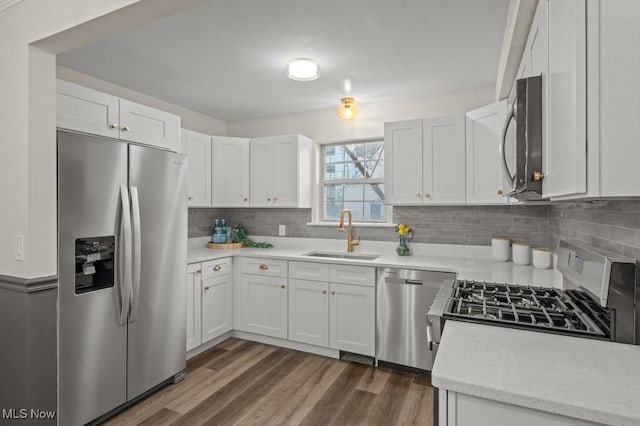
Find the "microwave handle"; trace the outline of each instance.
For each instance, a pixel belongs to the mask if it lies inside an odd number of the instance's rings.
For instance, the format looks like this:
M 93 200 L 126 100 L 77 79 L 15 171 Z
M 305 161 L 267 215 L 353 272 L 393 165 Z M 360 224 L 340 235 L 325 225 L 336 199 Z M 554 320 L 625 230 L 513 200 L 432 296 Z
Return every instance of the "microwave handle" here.
M 502 142 L 499 146 L 500 155 L 502 160 L 502 167 L 505 180 L 509 183 L 510 186 L 513 190 L 515 187 L 515 176 L 510 173 L 508 166 L 506 156 L 506 139 L 509 126 L 512 120 L 515 119 L 515 111 L 514 106 L 510 105 L 502 131 Z

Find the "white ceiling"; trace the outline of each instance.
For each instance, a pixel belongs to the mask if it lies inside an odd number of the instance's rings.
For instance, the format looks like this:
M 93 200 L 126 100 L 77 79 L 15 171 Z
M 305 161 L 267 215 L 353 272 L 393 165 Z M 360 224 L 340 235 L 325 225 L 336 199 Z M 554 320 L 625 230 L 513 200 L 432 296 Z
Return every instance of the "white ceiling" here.
M 334 107 L 345 94 L 355 97 L 357 102 L 364 103 L 384 99 L 442 93 L 495 84 L 509 0 L 217 0 L 135 29 L 106 38 L 58 56 L 58 64 L 125 87 L 228 121 Z M 297 57 L 310 57 L 320 64 L 321 78 L 312 82 L 294 82 L 285 77 L 286 62 Z

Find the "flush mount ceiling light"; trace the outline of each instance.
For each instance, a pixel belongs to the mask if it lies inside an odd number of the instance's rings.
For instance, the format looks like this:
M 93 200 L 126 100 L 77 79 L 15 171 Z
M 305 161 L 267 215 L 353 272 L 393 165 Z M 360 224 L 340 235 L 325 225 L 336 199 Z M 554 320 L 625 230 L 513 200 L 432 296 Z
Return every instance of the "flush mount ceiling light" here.
M 286 74 L 288 78 L 297 81 L 312 81 L 318 79 L 320 75 L 319 67 L 317 63 L 310 59 L 304 58 L 300 58 L 292 61 L 288 63 Z
M 358 115 L 359 111 L 357 106 L 354 101 L 354 98 L 349 97 L 347 98 L 342 98 L 340 104 L 336 110 L 337 115 L 340 119 L 347 120 L 351 120 L 355 119 Z

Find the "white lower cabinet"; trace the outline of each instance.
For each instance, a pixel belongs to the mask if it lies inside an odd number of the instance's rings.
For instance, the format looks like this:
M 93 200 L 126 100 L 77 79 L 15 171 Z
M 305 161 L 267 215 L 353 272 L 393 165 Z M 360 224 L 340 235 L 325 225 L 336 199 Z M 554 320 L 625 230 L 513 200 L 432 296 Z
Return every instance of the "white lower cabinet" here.
M 289 340 L 371 356 L 375 356 L 375 269 L 369 267 L 301 262 L 289 262 Z M 301 277 L 317 277 L 318 281 L 299 279 Z
M 233 278 L 231 266 L 231 257 L 199 263 L 189 264 L 187 268 L 187 293 L 186 350 L 189 351 L 233 329 Z
M 289 278 L 289 340 L 326 347 L 329 347 L 329 284 L 326 282 L 310 281 Z
M 600 424 L 529 408 L 455 392 L 439 389 L 440 395 L 439 426 L 537 426 L 541 425 L 550 426 L 584 426 Z
M 232 320 L 232 310 L 233 298 L 232 275 L 228 273 L 223 275 L 208 279 L 202 280 L 202 342 L 203 344 L 233 329 Z
M 254 258 L 240 258 L 239 263 L 240 278 L 237 282 L 238 287 L 235 293 L 236 297 L 235 304 L 238 310 L 236 329 L 243 331 L 274 337 L 286 339 L 288 334 L 288 322 L 287 266 L 287 262 L 278 260 Z
M 186 313 L 187 317 L 186 324 L 186 350 L 189 351 L 201 345 L 201 275 L 202 269 L 200 263 L 187 265 L 187 300 Z
M 375 287 L 367 287 L 354 285 L 331 283 L 330 288 L 329 331 L 330 339 L 329 346 L 332 348 L 375 357 Z

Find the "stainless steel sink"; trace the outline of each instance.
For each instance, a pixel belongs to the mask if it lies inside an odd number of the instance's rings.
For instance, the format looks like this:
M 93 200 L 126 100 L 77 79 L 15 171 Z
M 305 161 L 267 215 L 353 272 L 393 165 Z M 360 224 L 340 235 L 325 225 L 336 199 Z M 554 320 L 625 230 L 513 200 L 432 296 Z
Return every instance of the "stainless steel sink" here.
M 362 254 L 354 253 L 346 253 L 328 252 L 316 251 L 303 254 L 303 256 L 315 257 L 322 258 L 343 259 L 362 260 L 374 260 L 381 256 L 379 254 L 361 253 Z

